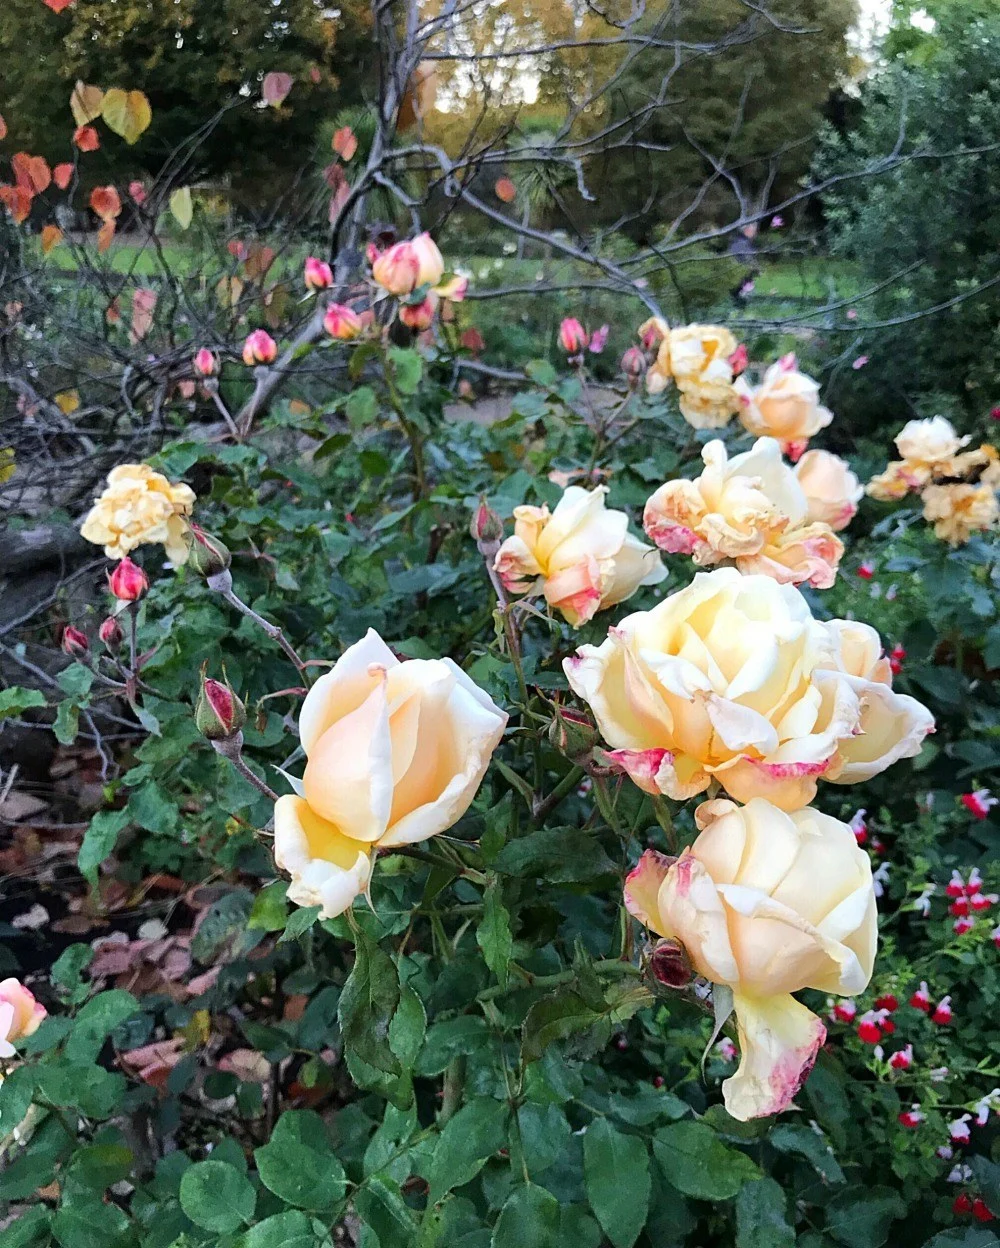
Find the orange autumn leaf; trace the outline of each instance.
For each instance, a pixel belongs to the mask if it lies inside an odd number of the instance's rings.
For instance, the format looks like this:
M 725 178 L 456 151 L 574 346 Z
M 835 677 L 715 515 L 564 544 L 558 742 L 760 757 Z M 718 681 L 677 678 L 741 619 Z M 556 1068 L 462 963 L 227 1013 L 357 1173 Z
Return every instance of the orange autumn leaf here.
M 121 322 L 121 315 L 120 300 L 116 297 L 108 306 L 105 313 L 106 322 L 110 325 L 115 325 Z
M 101 88 L 78 80 L 70 97 L 70 107 L 77 126 L 81 127 L 100 116 L 103 102 L 104 94 Z
M 57 226 L 49 224 L 43 229 L 41 235 L 41 243 L 43 254 L 47 255 L 62 241 L 63 235 L 62 230 Z
M 276 257 L 276 253 L 269 247 L 258 244 L 253 244 L 244 263 L 244 270 L 247 277 L 250 281 L 262 280 L 266 275 Z
M 97 131 L 93 126 L 81 126 L 74 132 L 73 141 L 81 152 L 92 152 L 98 150 L 100 146 L 100 139 Z
M 79 409 L 81 402 L 79 392 L 75 389 L 59 393 L 54 396 L 55 403 L 63 414 L 69 416 Z
M 505 203 L 510 203 L 514 201 L 517 193 L 515 185 L 509 178 L 501 177 L 495 184 L 494 190 L 498 199 Z
M 8 133 L 8 128 L 2 114 L 0 114 L 0 141 L 6 138 Z
M 89 202 L 92 210 L 105 224 L 112 223 L 119 216 L 122 210 L 122 205 L 118 192 L 114 186 L 107 186 L 103 187 L 96 187 L 91 193 Z
M 17 185 L 21 187 L 31 195 L 40 193 L 47 189 L 51 182 L 51 172 L 45 159 L 40 156 L 33 156 L 24 152 L 17 152 L 12 158 L 11 163 Z
M 16 224 L 22 224 L 30 214 L 32 201 L 32 195 L 21 186 L 0 185 L 0 200 L 7 208 Z
M 357 152 L 358 142 L 350 126 L 346 126 L 337 130 L 333 137 L 332 146 L 335 153 L 340 156 L 345 163 L 349 162 Z
M 140 288 L 133 293 L 132 320 L 130 339 L 134 345 L 145 337 L 152 326 L 158 297 L 156 292 L 150 289 Z
M 100 228 L 97 238 L 97 242 L 98 252 L 103 254 L 110 248 L 115 232 L 116 225 L 114 219 L 108 221 Z
M 74 165 L 70 163 L 61 163 L 53 168 L 53 180 L 59 190 L 66 190 L 71 182 L 74 172 Z

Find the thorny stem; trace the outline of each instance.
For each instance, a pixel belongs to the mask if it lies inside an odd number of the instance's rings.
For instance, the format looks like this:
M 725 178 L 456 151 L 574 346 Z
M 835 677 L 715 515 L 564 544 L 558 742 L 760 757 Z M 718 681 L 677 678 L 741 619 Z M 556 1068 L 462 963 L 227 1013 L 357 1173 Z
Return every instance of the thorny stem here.
M 222 576 L 209 578 L 209 583 L 212 588 L 216 588 L 227 602 L 258 625 L 271 639 L 277 642 L 300 673 L 305 671 L 307 665 L 300 657 L 287 639 L 279 626 L 271 623 L 256 612 L 236 595 L 231 586 L 231 578 L 228 578 L 228 584 L 224 586 L 220 584 L 212 585 L 211 582 L 218 579 Z
M 536 799 L 533 809 L 533 815 L 536 822 L 541 823 L 559 804 L 568 794 L 577 788 L 587 773 L 584 768 L 579 766 L 574 766 L 545 799 Z
M 273 790 L 248 767 L 242 757 L 243 732 L 237 732 L 221 740 L 213 740 L 211 743 L 216 752 L 228 760 L 239 774 L 261 793 L 274 803 L 278 800 L 278 794 Z

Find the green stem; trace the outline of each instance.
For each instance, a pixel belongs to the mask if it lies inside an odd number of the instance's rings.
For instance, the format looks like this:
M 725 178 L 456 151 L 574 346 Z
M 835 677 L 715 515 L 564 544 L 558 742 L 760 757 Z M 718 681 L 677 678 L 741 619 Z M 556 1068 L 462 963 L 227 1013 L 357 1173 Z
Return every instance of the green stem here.
M 509 983 L 505 986 L 496 985 L 480 993 L 476 998 L 478 1002 L 487 1002 L 511 992 L 527 987 L 536 988 L 548 988 L 571 982 L 578 976 L 576 970 L 571 968 L 564 971 L 547 975 L 536 975 L 512 963 L 510 968 L 523 978 L 523 983 Z M 615 959 L 607 959 L 593 963 L 593 969 L 599 975 L 607 978 L 624 977 L 640 977 L 642 973 L 640 968 L 631 963 Z
M 542 823 L 545 819 L 561 802 L 568 794 L 575 790 L 586 775 L 585 768 L 575 765 L 571 770 L 557 785 L 548 796 L 541 800 L 537 801 L 533 813 L 534 818 L 537 823 Z
M 461 1103 L 465 1083 L 466 1065 L 466 1055 L 457 1055 L 450 1060 L 445 1072 L 443 1086 L 443 1095 L 441 1108 L 438 1118 L 438 1126 L 443 1127 L 454 1115 Z

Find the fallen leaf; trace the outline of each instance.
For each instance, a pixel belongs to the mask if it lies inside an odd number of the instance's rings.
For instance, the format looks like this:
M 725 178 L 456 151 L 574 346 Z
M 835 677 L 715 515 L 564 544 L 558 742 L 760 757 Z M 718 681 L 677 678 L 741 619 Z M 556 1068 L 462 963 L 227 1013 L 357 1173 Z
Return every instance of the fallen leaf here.
M 53 168 L 53 180 L 59 190 L 66 190 L 70 184 L 74 173 L 74 165 L 70 163 L 60 163 Z
M 79 409 L 80 405 L 80 395 L 76 389 L 59 393 L 54 396 L 54 401 L 64 415 L 70 415 Z
M 358 141 L 350 126 L 346 126 L 337 130 L 333 137 L 332 145 L 333 149 L 341 158 L 346 163 L 350 161 L 357 151 Z
M 152 112 L 148 99 L 144 93 L 137 90 L 125 91 L 115 87 L 104 94 L 101 114 L 108 127 L 125 140 L 127 144 L 134 145 L 150 125 L 152 118 Z
M 43 228 L 41 235 L 41 243 L 43 254 L 47 255 L 62 241 L 63 233 L 59 227 L 50 224 Z
M 120 197 L 114 186 L 95 187 L 89 198 L 90 207 L 105 224 L 112 222 L 120 215 L 122 208 Z
M 98 232 L 97 241 L 97 247 L 100 254 L 106 253 L 110 247 L 114 237 L 116 225 L 114 220 L 109 220 L 103 225 Z
M 287 73 L 277 72 L 270 72 L 264 77 L 262 89 L 262 97 L 267 104 L 273 107 L 278 107 L 288 95 L 294 83 L 293 77 Z
M 182 230 L 187 230 L 191 225 L 193 218 L 193 203 L 190 187 L 183 187 L 172 192 L 169 199 L 170 212 Z
M 502 177 L 495 182 L 494 191 L 498 199 L 505 203 L 512 203 L 516 198 L 517 192 L 515 184 L 508 177 Z
M 74 0 L 43 0 L 43 3 L 55 13 L 60 13 L 70 6 Z
M 185 1045 L 184 1037 L 176 1037 L 168 1040 L 157 1041 L 129 1051 L 118 1053 L 118 1060 L 124 1068 L 152 1086 L 159 1088 L 164 1087 L 171 1071 L 181 1059 Z
M 74 132 L 73 142 L 81 152 L 92 152 L 100 149 L 100 139 L 97 131 L 94 127 L 87 125 L 82 125 Z
M 100 87 L 86 84 L 78 80 L 70 97 L 70 107 L 77 126 L 81 127 L 100 116 L 102 108 L 104 93 Z
M 24 152 L 17 152 L 11 159 L 11 164 L 15 177 L 15 183 L 32 195 L 44 192 L 51 183 L 52 177 L 48 164 L 42 156 L 33 156 Z
M 137 343 L 145 337 L 152 326 L 158 297 L 156 292 L 150 289 L 141 288 L 134 290 L 132 309 L 132 322 L 130 334 L 130 339 L 133 344 Z
M 270 1076 L 270 1065 L 265 1056 L 251 1048 L 236 1049 L 220 1058 L 217 1064 L 219 1070 L 233 1075 L 245 1082 L 266 1083 Z

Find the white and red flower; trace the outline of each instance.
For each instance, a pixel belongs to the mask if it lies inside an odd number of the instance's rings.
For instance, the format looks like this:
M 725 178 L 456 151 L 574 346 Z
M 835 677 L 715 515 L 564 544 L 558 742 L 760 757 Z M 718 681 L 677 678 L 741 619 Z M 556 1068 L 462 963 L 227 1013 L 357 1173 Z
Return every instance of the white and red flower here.
M 976 819 L 983 820 L 987 818 L 991 809 L 998 804 L 999 799 L 992 795 L 989 789 L 983 788 L 966 794 L 962 794 L 960 800 L 965 807 Z

